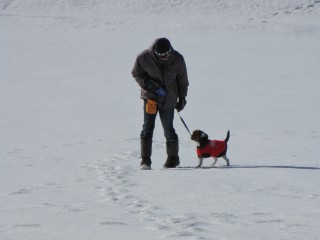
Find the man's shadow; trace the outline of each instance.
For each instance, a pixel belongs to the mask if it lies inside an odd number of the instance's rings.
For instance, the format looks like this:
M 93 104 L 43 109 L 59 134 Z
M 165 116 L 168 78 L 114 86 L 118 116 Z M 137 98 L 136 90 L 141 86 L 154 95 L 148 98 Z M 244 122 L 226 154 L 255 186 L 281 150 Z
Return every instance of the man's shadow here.
M 175 168 L 178 169 L 182 170 L 201 169 L 244 169 L 255 169 L 264 168 L 283 169 L 290 169 L 309 170 L 320 170 L 320 168 L 318 167 L 299 166 L 291 165 L 269 165 L 271 166 L 265 165 L 231 165 L 229 166 L 220 165 L 216 166 L 203 166 L 199 168 L 194 167 L 190 166 L 182 166 Z
M 263 168 L 271 168 L 288 169 L 295 169 L 312 170 L 320 170 L 320 168 L 318 167 L 310 167 L 304 166 L 286 165 L 269 165 L 271 166 L 265 165 L 260 165 L 262 166 L 256 165 L 233 165 L 229 166 L 221 166 L 224 168 L 242 168 L 246 169 Z M 219 166 L 218 168 L 220 168 Z

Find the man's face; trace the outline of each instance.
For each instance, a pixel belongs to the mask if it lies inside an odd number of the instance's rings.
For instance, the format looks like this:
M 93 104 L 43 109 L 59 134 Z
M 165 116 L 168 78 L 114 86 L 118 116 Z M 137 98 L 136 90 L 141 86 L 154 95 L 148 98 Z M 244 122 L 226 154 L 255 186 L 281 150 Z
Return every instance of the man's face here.
M 157 57 L 162 61 L 167 61 L 169 57 Z

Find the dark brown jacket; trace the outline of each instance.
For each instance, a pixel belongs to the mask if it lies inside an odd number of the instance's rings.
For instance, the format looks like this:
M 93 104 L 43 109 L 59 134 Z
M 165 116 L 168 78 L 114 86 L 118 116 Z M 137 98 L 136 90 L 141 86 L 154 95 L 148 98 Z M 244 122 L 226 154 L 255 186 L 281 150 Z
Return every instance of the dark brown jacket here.
M 178 52 L 174 50 L 167 61 L 158 60 L 154 54 L 154 43 L 150 47 L 150 48 L 144 51 L 137 56 L 136 61 L 132 70 L 132 75 L 140 86 L 141 88 L 141 99 L 147 100 L 148 96 L 147 93 L 146 85 L 150 79 L 152 80 L 166 89 L 167 93 L 166 97 L 160 97 L 158 96 L 156 100 L 160 109 L 170 109 L 176 107 L 178 97 L 187 97 L 188 85 L 189 85 L 186 66 L 183 56 Z

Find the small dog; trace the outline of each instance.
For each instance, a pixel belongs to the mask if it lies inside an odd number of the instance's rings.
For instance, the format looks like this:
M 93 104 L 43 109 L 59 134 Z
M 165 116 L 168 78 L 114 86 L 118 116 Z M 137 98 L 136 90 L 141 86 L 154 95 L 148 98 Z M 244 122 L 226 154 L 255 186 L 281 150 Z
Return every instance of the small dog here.
M 227 163 L 227 166 L 231 166 L 228 158 L 226 154 L 227 152 L 227 143 L 229 139 L 230 135 L 230 131 L 228 129 L 227 135 L 224 141 L 218 140 L 209 140 L 207 134 L 200 130 L 194 130 L 190 138 L 198 143 L 197 148 L 197 153 L 199 160 L 199 164 L 195 167 L 197 168 L 201 167 L 203 162 L 203 159 L 206 158 L 213 157 L 215 162 L 211 165 L 215 165 L 218 159 L 218 158 L 222 157 Z

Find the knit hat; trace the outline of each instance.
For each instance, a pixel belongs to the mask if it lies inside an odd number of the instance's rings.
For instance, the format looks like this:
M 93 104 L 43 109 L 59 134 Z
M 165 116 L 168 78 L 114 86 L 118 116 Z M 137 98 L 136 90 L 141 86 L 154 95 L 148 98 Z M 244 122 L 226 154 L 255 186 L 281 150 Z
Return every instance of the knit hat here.
M 165 38 L 160 38 L 156 40 L 154 47 L 154 52 L 158 57 L 165 58 L 169 57 L 172 51 L 172 47 L 169 40 Z

